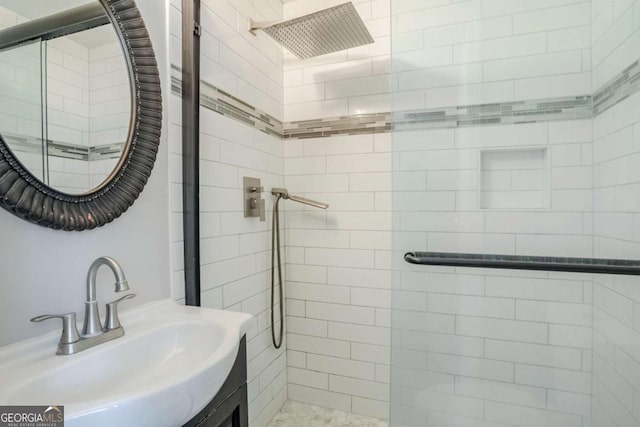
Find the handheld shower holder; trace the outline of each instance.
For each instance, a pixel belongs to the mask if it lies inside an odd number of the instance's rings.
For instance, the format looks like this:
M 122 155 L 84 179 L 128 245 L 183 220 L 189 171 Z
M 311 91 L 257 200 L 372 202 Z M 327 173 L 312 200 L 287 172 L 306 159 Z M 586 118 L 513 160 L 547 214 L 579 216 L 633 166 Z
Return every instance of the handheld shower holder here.
M 289 194 L 287 189 L 285 188 L 278 188 L 274 187 L 273 189 L 272 187 L 271 194 L 274 196 L 279 196 L 283 199 L 285 199 L 285 200 L 289 198 Z

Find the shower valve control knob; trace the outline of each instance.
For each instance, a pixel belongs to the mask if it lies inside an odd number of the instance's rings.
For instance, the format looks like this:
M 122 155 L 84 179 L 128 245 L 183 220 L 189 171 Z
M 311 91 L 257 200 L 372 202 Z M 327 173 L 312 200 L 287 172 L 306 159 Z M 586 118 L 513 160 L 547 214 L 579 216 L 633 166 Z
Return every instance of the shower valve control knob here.
M 260 218 L 261 222 L 265 221 L 265 202 L 261 195 L 264 190 L 259 178 L 243 177 L 244 199 L 244 217 L 250 218 L 255 217 Z

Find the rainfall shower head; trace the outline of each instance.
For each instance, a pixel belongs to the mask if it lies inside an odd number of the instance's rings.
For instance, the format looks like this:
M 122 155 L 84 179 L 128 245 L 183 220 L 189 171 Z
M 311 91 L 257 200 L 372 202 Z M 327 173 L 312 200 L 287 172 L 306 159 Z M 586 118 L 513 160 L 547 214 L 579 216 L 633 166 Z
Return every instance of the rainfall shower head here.
M 374 40 L 351 2 L 343 4 L 290 20 L 276 23 L 257 23 L 252 21 L 250 30 L 255 36 L 256 30 L 262 30 L 285 47 L 300 59 L 305 59 L 372 43 Z
M 271 192 L 275 196 L 280 197 L 286 200 L 290 200 L 307 205 L 322 209 L 326 209 L 330 206 L 325 203 L 306 198 L 289 194 L 287 189 L 281 188 L 273 188 Z

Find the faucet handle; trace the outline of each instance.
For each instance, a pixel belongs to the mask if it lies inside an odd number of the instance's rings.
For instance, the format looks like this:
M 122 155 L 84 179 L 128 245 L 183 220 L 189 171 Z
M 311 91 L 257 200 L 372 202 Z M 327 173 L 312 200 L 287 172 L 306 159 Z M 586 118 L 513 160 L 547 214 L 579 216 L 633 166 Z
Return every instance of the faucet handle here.
M 124 296 L 116 300 L 110 302 L 106 304 L 106 309 L 105 330 L 110 330 L 119 328 L 121 325 L 119 321 L 117 309 L 117 305 L 122 301 L 136 297 L 136 294 L 131 293 Z
M 68 314 L 54 315 L 43 315 L 35 317 L 29 320 L 32 322 L 40 322 L 51 319 L 61 319 L 63 324 L 62 334 L 59 343 L 62 344 L 70 344 L 79 341 L 80 337 L 77 329 L 76 320 L 76 313 L 66 313 Z

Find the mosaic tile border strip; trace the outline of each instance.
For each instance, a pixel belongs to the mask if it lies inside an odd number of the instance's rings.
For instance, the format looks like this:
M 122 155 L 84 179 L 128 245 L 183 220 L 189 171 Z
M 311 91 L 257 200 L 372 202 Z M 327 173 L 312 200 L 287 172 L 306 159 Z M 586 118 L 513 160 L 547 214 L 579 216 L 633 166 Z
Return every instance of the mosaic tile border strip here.
M 453 128 L 484 125 L 509 124 L 516 124 L 565 120 L 575 120 L 592 118 L 592 101 L 590 96 L 580 96 L 510 102 L 480 105 L 474 105 L 408 112 L 402 112 L 394 113 L 394 130 L 405 130 L 437 128 Z
M 239 121 L 276 137 L 287 139 L 300 139 L 362 134 L 387 133 L 393 131 L 465 127 L 487 125 L 510 124 L 589 119 L 597 116 L 640 90 L 640 59 L 631 65 L 592 96 L 561 97 L 544 99 L 426 109 L 410 111 L 377 113 L 296 121 L 283 123 L 249 104 L 205 82 L 201 83 L 201 106 Z M 172 65 L 172 90 L 179 95 L 181 91 L 180 68 Z
M 318 119 L 285 123 L 284 139 L 303 139 L 310 138 L 327 137 L 344 134 L 350 135 L 391 132 L 392 128 L 392 115 L 390 112 L 348 116 L 332 119 Z
M 89 147 L 80 145 L 48 140 L 47 150 L 48 156 L 66 159 L 70 159 L 84 161 L 94 161 L 114 159 L 119 159 L 124 148 L 125 142 L 120 142 Z M 38 154 L 42 154 L 42 141 L 40 138 L 30 137 L 8 133 L 2 133 L 3 137 L 13 151 L 18 152 L 24 152 Z
M 115 143 L 105 144 L 102 145 L 89 147 L 88 158 L 89 161 L 105 160 L 110 159 L 119 159 L 122 155 L 125 146 L 125 142 L 119 142 Z
M 325 119 L 290 122 L 285 124 L 285 139 L 299 139 L 325 137 L 341 134 L 381 133 L 406 130 L 445 128 L 453 128 L 484 125 L 530 123 L 544 121 L 571 120 L 590 118 L 592 113 L 591 97 L 584 96 L 489 104 L 451 107 L 399 112 L 340 117 L 336 119 Z
M 593 117 L 597 116 L 634 94 L 640 91 L 640 59 L 625 69 L 621 74 L 614 78 L 594 94 L 593 99 Z
M 208 109 L 241 122 L 258 130 L 279 138 L 283 138 L 283 122 L 277 119 L 261 110 L 206 82 L 201 80 L 200 95 L 200 105 Z M 178 66 L 171 65 L 172 72 L 171 83 L 173 93 L 181 94 L 182 90 L 181 70 Z

